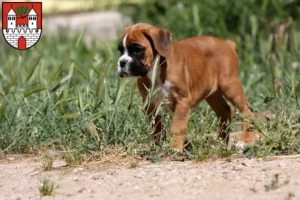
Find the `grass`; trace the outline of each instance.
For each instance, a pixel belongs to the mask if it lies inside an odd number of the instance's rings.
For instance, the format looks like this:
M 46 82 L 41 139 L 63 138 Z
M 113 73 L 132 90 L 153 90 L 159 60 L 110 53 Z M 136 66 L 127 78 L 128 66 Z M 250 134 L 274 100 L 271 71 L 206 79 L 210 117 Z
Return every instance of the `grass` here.
M 139 161 L 138 160 L 133 158 L 129 163 L 129 168 L 132 169 L 136 169 L 138 167 L 139 163 Z
M 52 36 L 45 33 L 37 45 L 28 51 L 17 51 L 1 43 L 0 55 L 0 152 L 9 153 L 24 153 L 31 149 L 47 148 L 67 152 L 64 157 L 68 165 L 79 165 L 90 155 L 108 150 L 122 150 L 132 154 L 157 158 L 168 156 L 174 157 L 174 153 L 169 148 L 169 138 L 159 146 L 155 145 L 151 137 L 152 130 L 144 113 L 142 101 L 137 91 L 135 79 L 122 79 L 117 76 L 116 69 L 118 57 L 117 46 L 117 41 L 102 43 L 96 39 L 89 48 L 84 44 L 81 36 L 74 38 L 69 38 L 63 33 L 58 36 Z M 207 23 L 201 15 L 200 8 L 195 4 L 191 12 L 175 12 L 181 7 L 169 9 L 174 18 L 169 17 L 170 23 L 166 25 L 163 16 L 155 15 L 158 19 L 140 15 L 140 20 L 167 28 L 173 32 L 174 41 L 199 34 L 210 34 L 220 37 L 229 38 L 237 42 L 240 61 L 240 76 L 248 100 L 252 109 L 258 113 L 269 112 L 275 117 L 266 117 L 262 120 L 250 121 L 255 125 L 254 129 L 262 136 L 260 142 L 252 148 L 245 149 L 244 155 L 249 157 L 300 153 L 300 61 L 300 33 L 297 21 L 292 21 L 290 30 L 279 43 L 274 43 L 274 36 L 265 27 L 260 29 L 262 22 L 271 21 L 266 17 L 264 21 L 254 15 L 250 18 L 240 19 L 237 30 L 231 32 L 219 24 L 202 25 Z M 218 122 L 212 110 L 204 102 L 192 110 L 187 135 L 191 148 L 184 158 L 203 160 L 211 158 L 227 157 L 237 153 L 236 149 L 226 146 L 218 140 L 212 148 L 210 142 L 217 132 Z M 236 114 L 232 126 L 233 131 L 239 128 L 241 121 L 245 120 L 240 114 Z M 166 132 L 170 131 L 171 116 L 165 113 Z M 188 31 L 192 28 L 194 32 Z
M 45 156 L 44 160 L 43 158 L 42 167 L 43 171 L 49 171 L 53 169 L 53 159 L 51 157 L 47 156 Z
M 233 146 L 229 147 L 220 140 L 215 140 L 215 136 L 214 139 L 212 136 L 208 136 L 205 138 L 190 142 L 192 143 L 192 152 L 195 158 L 196 159 L 200 161 L 205 160 L 211 158 L 225 158 L 237 153 L 237 149 Z
M 46 0 L 42 1 L 43 5 L 43 14 L 52 14 L 58 12 L 80 12 L 85 11 L 87 12 L 93 10 L 104 10 L 108 8 L 112 8 L 117 7 L 118 4 L 122 3 L 122 0 L 78 0 L 75 2 L 71 0 L 63 0 L 58 2 L 56 1 L 44 1 Z M 128 3 L 141 3 L 144 1 L 140 0 L 127 0 Z M 20 0 L 20 2 L 30 2 L 30 0 Z
M 282 183 L 280 183 L 279 178 L 279 174 L 275 174 L 273 177 L 273 178 L 270 184 L 265 185 L 264 188 L 265 186 L 265 191 L 268 191 L 266 192 L 273 190 L 275 190 L 283 186 L 288 184 L 289 182 L 290 181 L 286 180 Z
M 85 161 L 85 155 L 82 153 L 78 152 L 68 151 L 63 157 L 64 160 L 68 166 L 77 166 L 81 164 Z
M 39 186 L 39 191 L 41 196 L 50 196 L 54 194 L 55 189 L 59 188 L 58 187 L 58 185 L 57 185 L 51 180 L 47 178 L 43 179 L 43 180 L 40 187 Z

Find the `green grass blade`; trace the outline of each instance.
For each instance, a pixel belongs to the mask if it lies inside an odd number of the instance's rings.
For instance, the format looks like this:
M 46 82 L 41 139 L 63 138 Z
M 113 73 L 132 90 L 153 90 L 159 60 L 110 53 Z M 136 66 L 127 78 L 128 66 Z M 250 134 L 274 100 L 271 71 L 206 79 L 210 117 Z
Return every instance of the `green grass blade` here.
M 81 33 L 76 42 L 75 47 L 78 47 L 81 41 L 85 34 L 86 30 L 85 28 Z
M 70 74 L 68 75 L 62 79 L 61 80 L 61 81 L 54 86 L 51 90 L 51 92 L 55 92 L 57 90 L 66 83 L 72 78 L 72 75 Z
M 76 65 L 74 65 L 75 69 L 87 80 L 89 80 L 89 76 L 85 73 Z
M 55 76 L 61 71 L 63 66 L 64 66 L 65 62 L 65 59 L 63 59 L 60 63 L 57 68 L 53 68 L 49 73 L 48 84 L 51 84 Z
M 123 93 L 124 90 L 125 92 L 125 88 L 127 84 L 126 80 L 125 82 L 124 80 L 118 90 L 117 96 L 114 103 L 116 104 L 114 105 L 117 105 Z
M 68 114 L 64 114 L 62 117 L 62 119 L 72 119 L 80 117 L 82 115 L 79 113 L 66 113 Z
M 16 84 L 17 78 L 19 76 L 19 72 L 15 73 L 12 79 L 4 89 L 5 96 L 6 95 L 7 95 L 12 87 Z
M 83 117 L 84 112 L 83 105 L 82 95 L 80 90 L 78 87 L 77 91 L 78 95 L 78 106 L 81 114 Z
M 275 67 L 274 58 L 272 54 L 269 59 L 269 67 L 271 74 L 272 81 L 271 85 L 271 89 L 273 93 L 277 92 L 275 90 Z
M 24 93 L 24 97 L 28 97 L 29 95 L 43 91 L 49 89 L 46 87 L 35 87 L 37 88 L 32 88 L 25 91 Z
M 5 105 L 3 104 L 4 105 L 0 105 L 0 122 L 2 122 L 4 118 Z
M 58 106 L 63 103 L 69 102 L 73 101 L 78 100 L 78 97 L 70 97 L 72 98 L 68 98 L 60 100 L 50 109 L 53 110 Z
M 29 74 L 26 78 L 27 81 L 31 81 L 30 80 L 38 66 L 39 63 L 42 56 L 42 54 L 39 54 L 39 55 L 34 64 L 32 67 L 32 69 L 31 69 Z

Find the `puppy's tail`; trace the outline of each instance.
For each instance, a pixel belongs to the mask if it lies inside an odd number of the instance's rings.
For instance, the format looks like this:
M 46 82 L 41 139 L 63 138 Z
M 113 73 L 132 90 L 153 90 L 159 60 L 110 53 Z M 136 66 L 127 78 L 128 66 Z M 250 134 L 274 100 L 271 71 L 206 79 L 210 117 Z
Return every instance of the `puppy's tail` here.
M 231 40 L 225 40 L 225 41 L 232 49 L 236 50 L 237 48 L 237 46 L 235 42 Z

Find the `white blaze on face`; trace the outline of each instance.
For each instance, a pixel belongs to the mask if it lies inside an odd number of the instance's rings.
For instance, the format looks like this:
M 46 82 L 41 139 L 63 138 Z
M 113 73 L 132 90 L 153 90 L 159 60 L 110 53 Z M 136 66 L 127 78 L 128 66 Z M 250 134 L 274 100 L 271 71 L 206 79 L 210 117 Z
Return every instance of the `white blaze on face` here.
M 126 42 L 128 34 L 127 33 L 123 39 L 122 43 L 124 50 L 123 55 L 119 58 L 118 63 L 118 73 L 122 72 L 129 73 L 129 64 L 131 60 L 132 62 L 132 58 L 129 55 L 128 50 L 126 46 Z M 125 61 L 126 63 L 125 67 L 121 68 L 120 63 L 121 61 Z

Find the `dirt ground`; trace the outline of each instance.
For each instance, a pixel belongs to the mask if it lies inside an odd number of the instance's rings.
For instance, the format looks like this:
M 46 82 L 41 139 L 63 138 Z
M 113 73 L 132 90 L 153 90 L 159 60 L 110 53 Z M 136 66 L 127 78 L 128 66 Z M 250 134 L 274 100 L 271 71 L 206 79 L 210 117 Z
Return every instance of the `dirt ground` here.
M 103 199 L 107 200 L 110 199 L 169 199 L 173 200 L 182 199 L 209 199 L 213 200 L 222 199 L 254 199 L 271 200 L 300 199 L 300 156 L 293 156 L 271 157 L 264 159 L 249 159 L 245 158 L 229 159 L 221 159 L 203 162 L 188 161 L 184 162 L 165 161 L 158 163 L 152 163 L 149 161 L 139 161 L 137 168 L 130 168 L 130 159 L 116 158 L 104 158 L 84 164 L 79 167 L 65 167 L 65 163 L 59 159 L 54 162 L 54 169 L 50 171 L 42 171 L 42 157 L 13 155 L 0 160 L 0 200 L 23 199 L 70 199 L 74 200 Z M 41 182 L 45 178 L 49 178 L 59 186 L 52 196 L 40 197 L 39 189 Z M 276 174 L 278 174 L 278 179 L 276 180 Z

